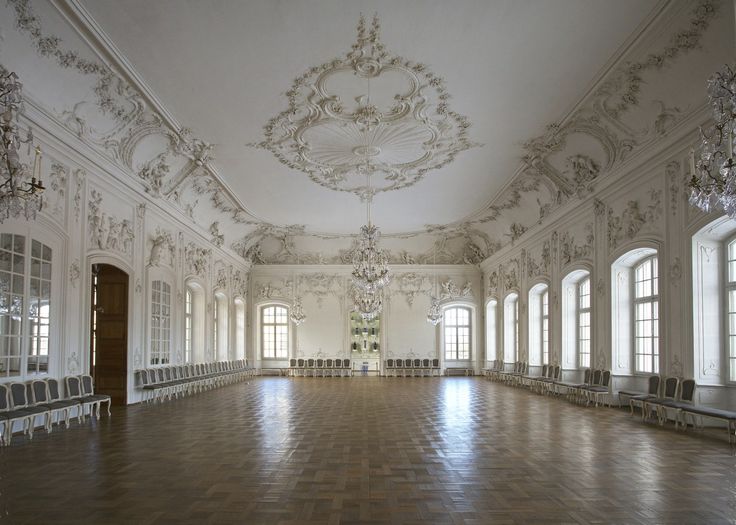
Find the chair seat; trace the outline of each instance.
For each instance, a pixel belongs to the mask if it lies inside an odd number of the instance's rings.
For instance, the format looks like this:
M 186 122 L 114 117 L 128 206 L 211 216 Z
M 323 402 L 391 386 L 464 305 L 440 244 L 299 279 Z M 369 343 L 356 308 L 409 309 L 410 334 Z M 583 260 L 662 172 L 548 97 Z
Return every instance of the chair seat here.
M 636 397 L 644 395 L 645 396 L 650 396 L 650 394 L 647 394 L 641 391 L 631 391 L 622 390 L 618 391 L 619 396 L 620 395 L 624 395 L 630 397 Z
M 59 400 L 41 405 L 40 406 L 50 410 L 62 409 L 76 406 L 80 403 L 78 400 Z
M 584 389 L 591 392 L 597 392 L 602 393 L 609 392 L 609 388 L 608 387 L 598 386 L 589 386 Z
M 26 412 L 30 414 L 40 414 L 44 413 L 48 411 L 49 410 L 42 406 L 30 406 L 28 407 L 24 407 L 21 409 L 19 409 L 19 411 L 24 412 Z
M 691 405 L 682 409 L 688 412 L 705 416 L 714 417 L 726 420 L 736 420 L 736 412 L 727 410 L 709 407 L 694 406 Z
M 110 396 L 109 395 L 99 394 L 93 394 L 91 395 L 87 395 L 82 398 L 82 400 L 86 402 L 93 401 L 105 401 L 110 400 Z
M 630 395 L 630 402 L 631 400 L 638 401 L 644 401 L 655 398 L 655 396 L 651 394 L 646 394 L 640 393 L 636 395 Z
M 5 417 L 5 419 L 16 419 L 24 417 L 28 417 L 36 414 L 41 412 L 31 412 L 24 410 L 19 409 L 17 410 L 12 410 L 2 413 Z

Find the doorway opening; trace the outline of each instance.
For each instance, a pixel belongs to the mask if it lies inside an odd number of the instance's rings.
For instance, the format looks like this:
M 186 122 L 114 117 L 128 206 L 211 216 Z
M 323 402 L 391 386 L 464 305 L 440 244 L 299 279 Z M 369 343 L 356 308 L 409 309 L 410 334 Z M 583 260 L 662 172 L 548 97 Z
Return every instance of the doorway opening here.
M 114 266 L 106 264 L 93 264 L 92 273 L 90 327 L 91 331 L 90 344 L 90 373 L 94 380 L 96 392 L 110 395 L 114 405 L 125 405 L 127 401 L 127 382 L 128 288 L 129 277 L 125 272 Z

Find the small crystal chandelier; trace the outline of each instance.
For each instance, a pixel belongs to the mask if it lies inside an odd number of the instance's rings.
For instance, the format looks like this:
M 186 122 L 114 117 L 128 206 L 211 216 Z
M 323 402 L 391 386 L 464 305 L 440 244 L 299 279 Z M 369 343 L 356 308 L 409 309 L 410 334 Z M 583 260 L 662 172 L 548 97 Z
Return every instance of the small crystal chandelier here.
M 290 313 L 290 319 L 296 326 L 300 326 L 306 320 L 306 316 L 302 308 L 301 300 L 298 296 L 294 302 L 294 303 Z
M 22 86 L 16 74 L 9 72 L 0 65 L 0 147 L 0 223 L 11 217 L 16 218 L 23 216 L 28 220 L 35 219 L 37 213 L 42 209 L 43 203 L 42 193 L 45 188 L 41 180 L 41 150 L 36 146 L 33 170 L 30 181 L 28 181 L 28 167 L 21 162 L 18 151 L 22 143 L 29 144 L 29 154 L 33 137 L 30 129 L 25 139 L 21 139 L 18 123 L 18 116 L 22 106 Z
M 297 285 L 295 284 L 294 294 L 295 298 L 294 303 L 291 309 L 290 314 L 290 320 L 297 326 L 299 326 L 306 321 L 306 315 L 303 310 L 301 302 L 301 298 L 296 287 Z
M 369 321 L 373 320 L 379 316 L 382 310 L 382 292 L 379 290 L 374 292 L 370 292 L 353 286 L 352 291 L 352 297 L 355 308 L 363 320 Z
M 435 295 L 437 291 L 437 285 L 436 268 L 434 268 L 433 296 L 431 298 L 431 303 L 427 313 L 427 322 L 436 327 L 443 319 L 443 314 L 438 297 Z M 436 252 L 436 245 L 433 254 L 433 268 L 435 264 Z
M 708 92 L 714 123 L 705 130 L 701 130 L 702 143 L 697 162 L 694 153 L 691 157 L 691 167 L 692 176 L 689 185 L 691 191 L 689 202 L 706 212 L 716 209 L 722 209 L 731 219 L 736 219 L 736 165 L 733 154 L 733 143 L 736 136 L 736 67 L 725 66 L 723 70 L 712 76 L 708 82 Z

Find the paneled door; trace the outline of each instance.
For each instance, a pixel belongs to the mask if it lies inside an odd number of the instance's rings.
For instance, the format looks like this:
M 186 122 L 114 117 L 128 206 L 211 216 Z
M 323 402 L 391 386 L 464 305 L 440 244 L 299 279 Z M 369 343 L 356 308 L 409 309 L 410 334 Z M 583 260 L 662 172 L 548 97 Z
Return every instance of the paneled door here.
M 96 392 L 103 393 L 111 396 L 113 405 L 125 405 L 127 400 L 127 343 L 128 321 L 128 274 L 112 265 L 98 264 L 92 266 L 92 289 L 90 369 L 94 380 Z

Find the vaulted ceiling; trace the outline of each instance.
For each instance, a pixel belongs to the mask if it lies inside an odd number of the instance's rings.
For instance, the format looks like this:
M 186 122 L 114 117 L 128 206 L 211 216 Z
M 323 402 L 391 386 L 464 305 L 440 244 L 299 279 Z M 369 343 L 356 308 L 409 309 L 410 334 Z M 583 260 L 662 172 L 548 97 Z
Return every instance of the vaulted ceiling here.
M 218 171 L 249 212 L 269 224 L 303 224 L 309 232 L 354 233 L 365 220 L 365 212 L 355 195 L 326 188 L 312 182 L 305 174 L 280 163 L 269 151 L 246 146 L 263 140 L 263 125 L 288 106 L 285 94 L 295 78 L 310 68 L 346 54 L 356 39 L 356 25 L 362 11 L 369 16 L 377 13 L 381 21 L 381 40 L 389 52 L 426 65 L 438 76 L 444 78 L 452 109 L 469 119 L 468 139 L 480 145 L 458 154 L 455 160 L 430 172 L 415 185 L 376 196 L 373 217 L 386 234 L 422 230 L 425 225 L 455 223 L 483 209 L 508 184 L 520 165 L 522 141 L 543 131 L 546 124 L 566 114 L 585 93 L 606 65 L 649 18 L 657 2 L 652 0 L 462 1 L 423 0 L 370 2 L 334 0 L 311 2 L 260 0 L 253 1 L 111 0 L 84 0 L 84 6 L 172 115 L 214 146 Z
M 10 0 L 0 6 L 0 64 L 20 74 L 32 103 L 110 161 L 114 173 L 145 192 L 163 208 L 178 213 L 213 239 L 255 263 L 337 263 L 349 261 L 355 233 L 365 221 L 361 176 L 348 171 L 337 177 L 298 159 L 294 137 L 314 137 L 292 121 L 306 105 L 289 112 L 291 102 L 307 99 L 321 65 L 348 57 L 358 37 L 357 23 L 364 14 L 368 32 L 374 12 L 380 20 L 380 40 L 388 53 L 426 85 L 414 99 L 421 106 L 425 94 L 432 114 L 447 135 L 431 145 L 434 159 L 408 173 L 374 176 L 374 188 L 384 189 L 373 200 L 373 215 L 393 262 L 477 263 L 563 209 L 587 197 L 636 155 L 650 150 L 704 108 L 704 80 L 732 56 L 733 4 L 725 0 L 456 0 L 349 1 L 200 0 Z M 314 158 L 350 159 L 367 151 L 353 133 L 338 128 L 327 148 L 298 151 Z M 416 148 L 404 140 L 411 132 L 383 138 L 375 158 L 416 158 Z M 387 96 L 395 92 L 375 80 L 372 99 L 384 116 L 392 111 Z M 351 78 L 328 86 L 337 93 L 350 93 Z M 345 94 L 338 105 L 359 107 Z M 453 116 L 449 129 L 441 122 L 443 115 Z

